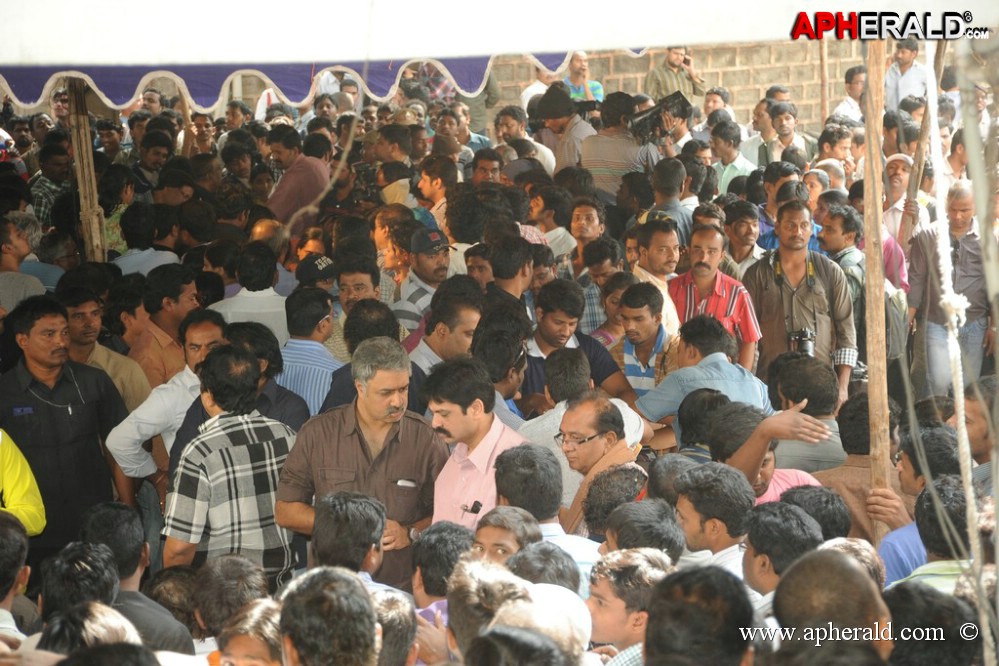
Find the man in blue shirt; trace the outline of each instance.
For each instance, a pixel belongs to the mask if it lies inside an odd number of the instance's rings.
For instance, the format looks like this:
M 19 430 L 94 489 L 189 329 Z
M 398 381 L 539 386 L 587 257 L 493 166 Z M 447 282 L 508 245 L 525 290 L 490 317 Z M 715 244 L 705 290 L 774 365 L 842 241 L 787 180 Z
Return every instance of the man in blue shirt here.
M 706 315 L 700 315 L 689 320 L 681 326 L 678 361 L 679 369 L 669 374 L 664 381 L 639 399 L 636 406 L 642 416 L 653 422 L 676 415 L 679 406 L 685 397 L 696 389 L 709 388 L 721 391 L 733 401 L 742 402 L 759 407 L 768 415 L 774 413 L 767 394 L 767 386 L 750 372 L 730 360 L 729 352 L 735 349 L 735 342 L 719 321 Z M 673 425 L 678 442 L 680 438 L 679 425 L 674 421 Z

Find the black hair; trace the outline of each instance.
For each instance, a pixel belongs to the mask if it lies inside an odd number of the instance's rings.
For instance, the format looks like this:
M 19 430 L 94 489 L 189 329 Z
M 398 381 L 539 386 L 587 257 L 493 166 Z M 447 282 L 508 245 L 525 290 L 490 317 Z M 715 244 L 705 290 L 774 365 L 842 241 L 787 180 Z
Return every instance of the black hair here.
M 388 144 L 396 144 L 402 153 L 408 155 L 412 150 L 412 145 L 410 132 L 408 126 L 399 124 L 390 124 L 382 126 L 378 131 L 380 138 L 384 139 Z
M 0 516 L 0 599 L 6 598 L 11 591 L 26 561 L 29 545 L 26 530 L 18 518 L 6 511 L 1 511 Z
M 198 300 L 202 308 L 206 308 L 215 303 L 222 301 L 225 296 L 225 285 L 222 277 L 216 273 L 204 271 L 199 271 L 195 278 L 195 284 Z
M 538 268 L 542 267 L 549 268 L 555 266 L 555 259 L 553 251 L 549 245 L 541 244 L 531 244 L 531 249 L 534 268 Z
M 535 190 L 534 196 L 542 198 L 544 210 L 549 210 L 553 211 L 553 218 L 555 223 L 559 226 L 565 228 L 569 228 L 571 224 L 572 213 L 573 209 L 573 202 L 571 194 L 564 188 L 552 185 Z
M 543 286 L 539 291 L 536 297 L 536 305 L 545 315 L 560 310 L 570 317 L 577 319 L 582 317 L 585 305 L 585 301 L 582 287 L 575 281 L 563 279 L 556 279 Z
M 928 555 L 945 560 L 964 559 L 968 557 L 969 541 L 967 522 L 965 516 L 966 504 L 964 491 L 959 475 L 943 475 L 932 480 L 932 489 L 928 486 L 917 497 L 915 507 L 915 521 L 919 535 Z
M 900 435 L 900 451 L 906 455 L 911 463 L 916 477 L 925 477 L 927 482 L 931 479 L 946 475 L 959 475 L 960 471 L 956 431 L 946 424 L 919 426 L 918 437 L 908 428 L 902 428 Z M 918 455 L 921 447 L 923 456 Z
M 869 397 L 866 391 L 856 393 L 840 406 L 836 419 L 844 451 L 848 454 L 870 455 Z M 901 409 L 897 402 L 888 397 L 888 413 L 889 419 L 888 430 L 889 434 L 893 433 L 898 425 L 901 414 Z
M 132 576 L 138 568 L 146 540 L 140 515 L 136 509 L 119 502 L 105 502 L 92 507 L 83 515 L 80 536 L 81 541 L 88 543 L 101 543 L 109 547 L 115 558 L 119 577 L 123 579 Z
M 674 197 L 679 196 L 683 186 L 683 182 L 686 177 L 686 171 L 682 162 L 675 158 L 665 158 L 657 163 L 653 169 L 652 186 L 654 190 L 668 197 Z
M 679 334 L 682 341 L 698 350 L 702 357 L 706 357 L 711 354 L 720 352 L 727 353 L 731 346 L 731 335 L 717 319 L 707 315 L 699 315 L 688 320 L 680 327 Z
M 531 664 L 535 666 L 567 666 L 571 662 L 554 640 L 538 631 L 508 626 L 497 625 L 474 637 L 467 646 L 464 655 L 464 662 L 470 664 L 489 664 L 495 666 L 514 666 L 518 664 Z
M 711 136 L 720 140 L 730 143 L 735 147 L 739 147 L 741 140 L 741 130 L 738 124 L 731 120 L 724 120 L 715 125 L 711 131 Z M 718 109 L 724 113 L 728 113 L 723 110 Z
M 650 313 L 653 317 L 661 312 L 664 304 L 664 298 L 662 292 L 653 284 L 644 282 L 640 282 L 626 288 L 622 294 L 620 300 L 620 306 L 635 309 L 648 308 Z
M 647 497 L 651 499 L 661 499 L 667 501 L 670 505 L 675 506 L 678 496 L 675 490 L 675 480 L 686 470 L 696 467 L 699 463 L 684 455 L 663 455 L 657 457 L 648 468 Z M 700 389 L 710 391 L 712 389 Z
M 425 380 L 421 388 L 422 398 L 428 402 L 450 402 L 458 405 L 464 414 L 475 400 L 481 400 L 485 412 L 492 412 L 495 406 L 495 389 L 487 367 L 482 361 L 476 358 L 454 358 L 443 362 L 435 366 Z
M 397 318 L 389 306 L 376 299 L 363 299 L 354 304 L 343 326 L 343 334 L 348 350 L 351 354 L 361 342 L 370 338 L 383 337 L 398 339 L 399 325 Z
M 728 534 L 732 537 L 738 537 L 745 534 L 748 515 L 755 503 L 755 495 L 751 486 L 742 472 L 724 464 L 712 462 L 687 471 L 678 477 L 675 484 L 677 494 L 686 498 L 700 517 L 701 524 L 710 519 L 717 519 L 725 525 Z
M 110 606 L 117 595 L 119 587 L 119 576 L 114 554 L 107 545 L 81 542 L 70 542 L 55 555 L 44 561 L 41 570 L 42 575 L 41 594 L 43 600 L 41 616 L 46 623 L 53 614 L 64 611 L 77 604 L 86 601 L 96 601 Z
M 509 506 L 498 506 L 485 514 L 477 523 L 476 531 L 485 527 L 491 527 L 506 530 L 512 534 L 521 548 L 531 543 L 541 542 L 542 538 L 539 523 L 526 511 L 517 507 Z
M 545 447 L 533 444 L 526 444 L 505 450 L 494 460 L 496 493 L 503 497 L 512 505 L 526 510 L 540 522 L 557 516 L 561 502 L 563 482 L 559 463 L 552 451 Z
M 239 347 L 251 353 L 258 361 L 262 360 L 267 363 L 267 367 L 262 374 L 269 379 L 278 376 L 283 370 L 283 358 L 278 340 L 272 330 L 266 325 L 256 322 L 235 322 L 224 328 L 224 334 L 230 345 Z
M 449 158 L 445 156 L 435 155 L 431 155 L 424 159 L 420 164 L 419 169 L 421 173 L 426 174 L 432 179 L 439 179 L 441 180 L 446 192 L 455 186 L 458 182 L 458 176 L 457 165 Z
M 811 212 L 808 207 L 809 197 L 809 193 L 807 185 L 802 181 L 787 181 L 780 186 L 775 195 L 775 201 L 780 204 L 778 209 L 777 220 L 780 221 L 783 217 L 784 207 L 789 206 L 786 211 L 796 211 L 807 210 Z M 827 175 L 820 171 L 815 174 L 821 182 L 821 175 Z M 798 204 L 800 205 L 794 206 L 790 204 Z
M 251 601 L 268 597 L 267 580 L 261 565 L 237 554 L 227 554 L 207 560 L 197 571 L 193 597 L 194 606 L 201 618 L 208 636 L 215 637 L 219 635 L 229 618 L 241 608 Z
M 536 584 L 549 584 L 563 587 L 570 590 L 574 593 L 578 593 L 580 585 L 580 570 L 573 558 L 564 550 L 552 542 L 542 541 L 528 544 L 515 553 L 505 562 L 505 566 L 514 574 L 523 579 Z
M 627 186 L 630 193 L 634 196 L 638 203 L 640 208 L 645 209 L 650 208 L 654 203 L 654 194 L 649 177 L 643 172 L 634 171 L 622 175 L 622 184 Z
M 261 291 L 273 286 L 276 270 L 277 256 L 271 247 L 263 241 L 253 241 L 243 246 L 237 265 L 237 275 L 240 285 L 251 292 Z
M 121 235 L 128 248 L 144 250 L 150 248 L 155 239 L 156 227 L 153 204 L 141 202 L 134 202 L 123 212 L 120 222 Z
M 681 430 L 681 448 L 707 444 L 710 439 L 709 430 L 715 425 L 715 413 L 720 409 L 730 404 L 730 399 L 724 394 L 714 389 L 702 388 L 693 391 L 683 398 L 678 408 L 676 418 Z
M 493 270 L 494 277 L 503 280 L 513 279 L 523 267 L 533 261 L 531 243 L 519 236 L 503 237 L 490 245 L 488 260 Z
M 588 170 L 579 166 L 568 166 L 562 168 L 554 175 L 553 180 L 554 185 L 565 189 L 574 197 L 584 195 L 592 196 L 595 191 L 594 183 L 592 173 Z
M 682 656 L 690 658 L 692 663 L 712 664 L 716 666 L 739 666 L 751 642 L 741 628 L 753 626 L 753 608 L 742 582 L 723 569 L 713 566 L 681 569 L 656 584 L 648 610 L 648 621 L 644 644 L 646 663 L 671 663 L 657 660 Z
M 627 464 L 609 468 L 598 474 L 592 480 L 583 503 L 583 513 L 587 529 L 592 534 L 604 534 L 607 527 L 607 521 L 610 514 L 621 505 L 636 500 L 644 488 L 647 481 L 647 474 L 638 464 Z M 603 428 L 597 427 L 598 432 L 602 432 Z
M 588 391 L 591 374 L 590 365 L 585 353 L 580 348 L 562 348 L 554 351 L 546 357 L 544 362 L 545 382 L 553 401 L 557 403 L 575 398 Z
M 252 194 L 249 188 L 237 181 L 231 180 L 224 180 L 215 193 L 215 197 L 219 219 L 234 220 L 250 210 L 253 206 Z M 232 143 L 231 138 L 226 147 L 227 149 Z
M 511 369 L 518 371 L 523 370 L 527 362 L 527 356 L 523 338 L 511 331 L 493 331 L 487 336 L 483 335 L 473 339 L 471 350 L 472 357 L 484 365 L 490 379 L 494 384 L 503 381 L 508 375 Z
M 290 335 L 301 337 L 307 337 L 311 335 L 322 320 L 331 316 L 332 296 L 325 290 L 315 287 L 302 287 L 293 291 L 287 298 L 285 302 L 286 318 L 287 327 Z
M 780 497 L 780 501 L 800 507 L 820 525 L 824 541 L 839 537 L 847 537 L 851 528 L 852 520 L 849 510 L 841 496 L 831 489 L 820 486 L 801 486 L 787 489 Z
M 480 288 L 473 278 L 459 274 L 449 278 L 440 284 L 431 299 L 430 311 L 427 317 L 426 330 L 429 333 L 435 330 L 437 325 L 443 323 L 449 330 L 453 330 L 459 323 L 462 310 L 471 309 L 481 313 L 483 302 L 483 296 Z
M 302 147 L 302 154 L 306 156 L 313 157 L 319 159 L 324 159 L 330 154 L 333 149 L 333 143 L 328 137 L 320 133 L 310 133 L 305 137 Z
M 230 345 L 223 345 L 209 352 L 199 368 L 199 374 L 201 378 L 201 392 L 210 394 L 217 405 L 226 412 L 243 415 L 248 414 L 256 408 L 258 383 L 260 378 L 260 371 L 257 359 L 254 355 L 240 346 Z
M 58 662 L 60 666 L 158 666 L 159 662 L 154 652 L 145 646 L 126 643 L 113 643 L 88 647 L 75 651 L 66 658 Z
M 183 231 L 187 231 L 197 242 L 202 243 L 212 240 L 217 218 L 215 210 L 209 202 L 192 199 L 184 203 L 179 207 L 180 227 Z
M 622 261 L 622 256 L 621 247 L 618 242 L 608 237 L 599 237 L 586 244 L 583 249 L 583 260 L 585 266 L 598 266 L 609 261 L 612 267 L 616 267 L 620 265 Z
M 824 541 L 820 525 L 800 507 L 782 502 L 768 502 L 755 507 L 751 510 L 747 522 L 747 541 L 759 555 L 769 556 L 774 573 L 779 576 L 797 559 L 809 551 L 817 549 Z
M 401 180 L 410 180 L 412 173 L 411 168 L 401 161 L 388 161 L 381 164 L 379 168 L 381 169 L 384 179 L 388 183 L 392 183 Z
M 315 510 L 315 524 L 312 540 L 312 552 L 318 566 L 341 566 L 356 572 L 360 571 L 363 563 L 372 546 L 381 551 L 381 540 L 386 520 L 385 507 L 378 499 L 352 491 L 340 491 L 317 500 Z
M 766 417 L 765 413 L 755 406 L 740 402 L 731 402 L 713 409 L 710 413 L 710 421 L 704 434 L 704 440 L 699 443 L 707 444 L 710 450 L 712 460 L 724 463 L 745 443 L 755 430 Z
M 163 308 L 162 302 L 165 297 L 175 301 L 179 299 L 186 285 L 193 283 L 195 276 L 193 271 L 189 268 L 180 264 L 166 264 L 152 269 L 148 274 L 143 294 L 143 303 L 147 312 L 151 315 L 158 314 Z
M 267 141 L 270 145 L 279 143 L 288 149 L 294 150 L 296 149 L 300 150 L 302 146 L 302 140 L 300 135 L 293 127 L 286 125 L 276 125 L 269 130 L 267 134 Z
M 686 546 L 684 533 L 677 521 L 674 509 L 666 500 L 653 498 L 640 501 L 632 501 L 620 505 L 609 514 L 606 521 L 606 531 L 614 534 L 614 539 L 618 549 L 645 548 L 652 548 L 666 553 L 674 564 L 678 561 Z
M 69 319 L 65 307 L 54 297 L 47 295 L 31 296 L 23 300 L 10 312 L 5 321 L 6 326 L 13 335 L 24 334 L 29 334 L 37 321 L 46 316 L 54 315 Z
M 914 666 L 928 666 L 936 664 L 954 664 L 973 663 L 981 648 L 980 639 L 966 640 L 964 627 L 976 624 L 977 617 L 972 606 L 964 600 L 931 587 L 925 583 L 914 580 L 901 582 L 884 591 L 883 598 L 891 615 L 893 628 L 911 635 L 914 639 L 896 642 L 891 654 L 891 664 L 910 664 Z
M 98 183 L 98 199 L 105 216 L 110 216 L 115 208 L 121 203 L 121 192 L 128 185 L 135 185 L 138 181 L 131 169 L 121 164 L 112 164 L 105 170 Z
M 831 366 L 809 356 L 790 361 L 782 368 L 777 379 L 780 391 L 787 400 L 795 404 L 807 398 L 808 402 L 802 412 L 811 416 L 820 416 L 834 413 L 838 404 L 839 390 L 837 378 Z
M 851 84 L 856 76 L 863 74 L 866 74 L 866 67 L 862 65 L 856 65 L 858 66 L 853 66 L 847 69 L 845 73 L 845 84 Z
M 186 333 L 189 328 L 194 325 L 199 325 L 207 322 L 213 324 L 219 328 L 224 338 L 227 337 L 227 333 L 228 325 L 221 314 L 215 310 L 207 309 L 198 309 L 188 313 L 180 323 L 178 331 L 178 338 L 182 345 L 186 344 Z
M 653 236 L 657 233 L 678 233 L 678 228 L 675 220 L 658 218 L 649 220 L 644 224 L 639 226 L 636 236 L 636 242 L 640 248 L 649 249 Z
M 433 524 L 421 532 L 412 547 L 413 568 L 419 568 L 424 589 L 428 595 L 435 597 L 445 597 L 447 592 L 447 582 L 462 555 L 470 551 L 474 538 L 474 533 L 466 527 L 446 521 L 441 521 Z

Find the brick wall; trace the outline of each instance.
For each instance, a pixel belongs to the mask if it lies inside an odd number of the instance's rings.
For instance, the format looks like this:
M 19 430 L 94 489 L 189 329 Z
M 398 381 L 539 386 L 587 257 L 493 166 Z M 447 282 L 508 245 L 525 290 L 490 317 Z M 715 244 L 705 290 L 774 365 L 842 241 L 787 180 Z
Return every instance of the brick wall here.
M 820 115 L 820 58 L 818 42 L 799 41 L 783 43 L 749 43 L 730 46 L 701 46 L 690 49 L 695 67 L 705 81 L 706 87 L 722 85 L 732 91 L 732 103 L 740 123 L 749 123 L 752 109 L 770 85 L 779 83 L 789 87 L 799 112 L 799 121 L 807 130 L 818 133 L 822 119 Z M 645 77 L 650 70 L 664 61 L 666 50 L 650 49 L 639 57 L 627 51 L 588 51 L 591 76 L 603 83 L 607 93 L 618 91 L 633 93 L 642 92 Z M 843 76 L 849 67 L 862 63 L 859 42 L 828 40 L 828 72 L 830 113 L 844 95 Z M 501 85 L 503 104 L 518 103 L 520 91 L 533 79 L 533 64 L 529 58 L 518 56 L 501 56 L 494 63 L 494 73 Z M 702 100 L 695 100 L 699 107 Z

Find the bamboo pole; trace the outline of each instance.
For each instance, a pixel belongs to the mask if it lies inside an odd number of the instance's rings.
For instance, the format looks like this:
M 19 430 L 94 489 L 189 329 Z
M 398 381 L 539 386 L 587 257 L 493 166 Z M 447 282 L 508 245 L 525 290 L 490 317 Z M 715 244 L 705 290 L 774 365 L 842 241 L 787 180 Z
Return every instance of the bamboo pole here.
M 916 200 L 921 182 L 928 153 L 927 149 L 929 133 L 931 129 L 931 120 L 935 122 L 935 117 L 931 119 L 930 106 L 937 104 L 935 99 L 929 98 L 922 119 L 917 149 L 914 155 L 914 161 L 907 193 L 907 200 L 912 201 Z M 933 42 L 936 48 L 934 62 L 934 74 L 938 89 L 942 74 L 947 45 L 946 41 Z M 927 57 L 933 47 L 927 42 Z
M 104 262 L 106 258 L 103 236 L 104 215 L 98 202 L 97 183 L 93 162 L 93 145 L 91 141 L 90 126 L 85 100 L 85 83 L 82 79 L 73 77 L 68 80 L 68 86 L 70 98 L 71 128 L 71 135 L 75 158 L 75 169 L 80 200 L 80 219 L 86 259 L 90 261 Z
M 883 133 L 885 58 L 885 41 L 877 40 L 869 43 L 867 53 L 867 88 L 865 96 L 865 151 L 864 186 L 866 285 L 866 307 L 869 420 L 872 488 L 890 488 L 893 469 L 890 450 L 889 413 L 887 390 L 887 376 L 884 292 L 884 271 L 882 237 L 882 165 L 880 141 Z M 876 520 L 874 526 L 876 543 L 888 532 L 888 526 Z
M 820 114 L 823 124 L 829 116 L 829 89 L 828 66 L 828 40 L 819 40 L 820 72 Z

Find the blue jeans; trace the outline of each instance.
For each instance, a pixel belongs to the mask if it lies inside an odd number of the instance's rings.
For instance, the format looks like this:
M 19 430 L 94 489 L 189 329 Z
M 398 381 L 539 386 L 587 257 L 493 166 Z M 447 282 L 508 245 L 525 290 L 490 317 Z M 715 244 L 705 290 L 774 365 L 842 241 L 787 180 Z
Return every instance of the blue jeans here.
M 136 498 L 144 529 L 145 537 L 150 549 L 150 562 L 149 571 L 151 575 L 162 569 L 162 550 L 161 533 L 164 526 L 164 520 L 159 503 L 159 496 L 152 483 L 144 480 L 136 494 Z
M 948 352 L 947 329 L 942 325 L 926 322 L 925 327 L 925 380 L 922 391 L 918 393 L 921 398 L 932 396 L 946 395 L 951 385 L 951 370 Z M 984 357 L 983 344 L 988 324 L 987 317 L 983 317 L 978 320 L 967 323 L 959 329 L 958 336 L 962 359 L 965 384 L 976 381 L 979 377 Z M 913 368 L 914 376 L 919 366 L 917 362 Z M 914 383 L 918 385 L 920 377 L 914 377 Z

